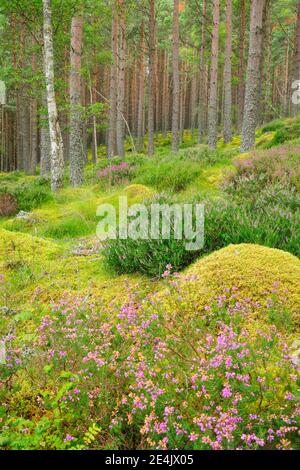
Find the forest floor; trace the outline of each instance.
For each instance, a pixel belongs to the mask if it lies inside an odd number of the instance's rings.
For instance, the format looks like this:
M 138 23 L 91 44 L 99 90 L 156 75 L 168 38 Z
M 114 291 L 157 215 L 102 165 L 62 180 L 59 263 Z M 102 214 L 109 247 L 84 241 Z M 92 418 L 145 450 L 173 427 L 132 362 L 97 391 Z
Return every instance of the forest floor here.
M 151 200 L 161 193 L 171 201 L 207 200 L 218 205 L 224 194 L 229 198 L 222 216 L 218 213 L 208 230 L 209 243 L 204 254 L 185 274 L 200 276 L 198 281 L 192 281 L 197 288 L 195 299 L 198 311 L 212 309 L 211 298 L 223 295 L 225 289 L 239 289 L 240 300 L 269 305 L 271 295 L 277 293 L 281 302 L 285 296 L 284 310 L 273 312 L 272 322 L 295 342 L 299 324 L 300 297 L 299 224 L 299 178 L 300 140 L 298 120 L 274 121 L 257 132 L 255 151 L 239 154 L 240 138 L 235 136 L 231 144 L 225 145 L 221 139 L 215 152 L 209 151 L 205 144 L 196 145 L 187 131 L 178 156 L 170 153 L 170 136 L 157 136 L 155 156 L 151 159 L 143 154 L 133 155 L 128 142 L 125 166 L 117 157 L 108 168 L 106 158 L 100 158 L 96 166 L 89 162 L 86 168 L 86 184 L 80 188 L 66 187 L 56 195 L 50 194 L 48 182 L 39 177 L 26 176 L 22 173 L 0 174 L 0 190 L 16 195 L 21 212 L 14 216 L 0 219 L 0 279 L 2 283 L 0 325 L 1 336 L 9 338 L 15 363 L 5 373 L 6 381 L 0 383 L 1 403 L 0 422 L 3 426 L 0 448 L 68 448 L 75 444 L 84 448 L 166 448 L 167 444 L 181 448 L 212 448 L 213 436 L 200 445 L 186 415 L 186 440 L 179 443 L 173 435 L 174 429 L 164 432 L 156 429 L 136 431 L 149 420 L 140 417 L 129 434 L 128 428 L 136 412 L 127 409 L 120 418 L 116 411 L 122 399 L 144 400 L 137 390 L 148 386 L 139 384 L 136 389 L 125 387 L 121 395 L 107 381 L 108 376 L 118 377 L 119 365 L 111 364 L 86 391 L 90 402 L 82 400 L 80 413 L 61 406 L 61 400 L 76 400 L 73 381 L 80 383 L 82 372 L 75 362 L 61 364 L 36 358 L 22 359 L 22 347 L 39 344 L 42 350 L 49 355 L 51 340 L 40 336 L 41 329 L 49 327 L 53 305 L 64 305 L 68 314 L 88 303 L 91 313 L 95 309 L 115 318 L 127 299 L 130 305 L 132 293 L 141 299 L 142 304 L 150 298 L 160 298 L 159 303 L 164 304 L 166 281 L 161 275 L 149 275 L 144 271 L 125 273 L 123 267 L 115 271 L 105 258 L 103 248 L 96 235 L 97 219 L 96 210 L 100 204 L 109 203 L 118 208 L 118 196 L 127 196 L 130 204 Z M 92 404 L 98 380 L 105 380 L 114 407 L 110 408 L 106 396 L 96 414 Z M 234 198 L 235 207 L 245 207 L 245 217 L 241 223 L 233 220 L 234 208 L 226 212 Z M 256 209 L 258 220 L 262 221 L 259 229 L 246 211 Z M 299 446 L 291 430 L 284 435 L 292 446 Z M 270 205 L 274 227 L 262 211 Z M 290 226 L 285 227 L 286 214 L 280 214 L 285 209 L 291 213 Z M 190 316 L 186 292 L 181 307 Z M 64 327 L 63 334 L 75 330 L 71 320 Z M 51 373 L 56 367 L 62 379 L 63 387 Z M 232 437 L 233 447 L 241 446 L 244 439 Z M 216 241 L 212 233 L 223 230 L 226 235 Z M 116 342 L 110 355 L 122 355 Z M 263 430 L 264 446 L 258 442 L 259 432 L 254 447 L 268 446 Z M 166 403 L 174 409 L 176 400 L 169 397 Z M 195 413 L 196 402 L 191 397 L 188 401 Z M 39 367 L 43 370 L 43 379 L 36 378 Z M 97 358 L 99 343 L 93 353 L 98 368 Z M 166 312 L 170 306 L 180 315 L 170 299 Z M 133 342 L 127 345 L 134 356 Z M 292 393 L 292 386 L 288 384 L 286 393 Z M 246 199 L 255 205 L 246 208 Z M 66 353 L 59 344 L 61 358 Z M 126 413 L 129 421 L 122 427 Z M 107 416 L 115 416 L 113 425 Z M 286 446 L 278 440 L 278 449 Z M 277 162 L 273 168 L 269 157 Z M 253 398 L 252 411 L 257 409 Z M 114 340 L 108 338 L 105 347 Z M 129 340 L 126 332 L 122 340 Z M 17 402 L 25 403 L 22 409 Z M 49 343 L 45 350 L 44 340 Z
M 118 206 L 119 196 L 127 196 L 130 206 L 165 190 L 172 193 L 178 189 L 171 186 L 177 183 L 182 186 L 179 191 L 179 198 L 184 202 L 196 194 L 204 199 L 209 195 L 214 197 L 218 195 L 222 178 L 228 172 L 234 169 L 234 160 L 246 158 L 248 154 L 239 154 L 240 139 L 237 135 L 229 146 L 220 141 L 218 145 L 218 152 L 201 165 L 201 171 L 194 174 L 191 168 L 191 181 L 180 174 L 182 162 L 181 158 L 176 162 L 177 168 L 175 173 L 168 176 L 168 171 L 159 170 L 160 160 L 173 164 L 169 149 L 170 137 L 159 136 L 155 158 L 151 161 L 142 154 L 131 157 L 130 152 L 127 160 L 134 165 L 140 158 L 138 174 L 131 182 L 127 175 L 117 175 L 117 181 L 111 184 L 102 184 L 101 179 L 98 175 L 103 163 L 97 165 L 89 164 L 86 169 L 86 184 L 80 188 L 67 187 L 55 195 L 44 194 L 43 186 L 39 195 L 39 188 L 33 190 L 32 200 L 27 201 L 27 195 L 22 205 L 25 209 L 23 217 L 0 218 L 0 248 L 1 272 L 8 271 L 12 273 L 11 286 L 14 302 L 32 309 L 32 295 L 38 290 L 34 297 L 43 302 L 48 302 L 57 298 L 67 290 L 91 293 L 102 297 L 104 292 L 110 299 L 116 296 L 115 282 L 118 278 L 119 287 L 128 276 L 118 276 L 104 267 L 99 242 L 96 235 L 97 220 L 96 211 L 99 204 L 108 203 Z M 1 184 L 10 190 L 21 194 L 20 199 L 31 185 L 35 184 L 37 177 L 25 176 L 22 172 L 8 175 L 4 174 L 0 175 Z M 185 161 L 206 149 L 206 145 L 195 145 L 189 133 L 185 133 L 186 142 L 180 152 Z M 129 275 L 130 282 L 146 288 L 155 289 L 158 281 L 138 275 Z M 274 137 L 274 131 L 257 136 L 257 146 L 269 141 Z M 118 290 L 118 294 L 122 297 L 122 290 Z M 32 203 L 39 207 L 31 208 Z M 118 165 L 118 158 L 114 164 Z

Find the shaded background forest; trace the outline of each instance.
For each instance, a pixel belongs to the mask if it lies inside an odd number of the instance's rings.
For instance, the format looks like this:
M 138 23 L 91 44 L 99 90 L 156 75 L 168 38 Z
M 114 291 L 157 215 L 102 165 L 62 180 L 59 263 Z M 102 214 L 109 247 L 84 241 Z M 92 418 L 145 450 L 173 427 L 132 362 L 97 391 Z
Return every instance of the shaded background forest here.
M 51 142 L 49 131 L 47 99 L 43 48 L 45 40 L 45 3 L 50 9 L 54 50 L 55 95 L 63 144 L 64 165 L 70 162 L 71 182 L 75 186 L 82 183 L 84 163 L 90 159 L 95 162 L 99 156 L 124 156 L 125 151 L 155 153 L 155 138 L 172 132 L 172 147 L 175 152 L 184 139 L 184 129 L 189 129 L 195 142 L 208 142 L 211 148 L 215 148 L 218 136 L 224 135 L 225 142 L 230 142 L 233 134 L 243 132 L 242 150 L 247 150 L 254 141 L 253 129 L 249 129 L 249 123 L 260 125 L 275 118 L 296 115 L 298 106 L 292 104 L 293 84 L 300 76 L 300 3 L 294 0 L 175 1 L 169 0 L 114 1 L 94 0 L 76 1 L 0 0 L 0 79 L 7 85 L 6 103 L 1 106 L 1 171 L 25 170 L 27 174 L 35 174 L 39 166 L 42 175 L 47 175 L 51 168 Z M 243 119 L 247 104 L 247 84 L 249 84 L 248 96 L 249 118 L 243 129 Z M 251 32 L 254 28 L 261 41 L 251 45 Z M 56 190 L 60 182 L 51 186 Z

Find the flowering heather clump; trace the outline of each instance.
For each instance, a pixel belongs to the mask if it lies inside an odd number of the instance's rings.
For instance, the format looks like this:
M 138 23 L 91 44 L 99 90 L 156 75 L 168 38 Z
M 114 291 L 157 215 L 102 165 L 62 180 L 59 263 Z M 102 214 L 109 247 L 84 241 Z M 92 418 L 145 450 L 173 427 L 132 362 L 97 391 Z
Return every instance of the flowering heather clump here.
M 239 159 L 235 162 L 236 172 L 228 177 L 224 182 L 224 187 L 226 191 L 231 192 L 237 189 L 247 190 L 255 186 L 257 190 L 263 190 L 265 186 L 279 183 L 285 187 L 293 188 L 297 187 L 297 180 L 299 184 L 300 171 L 299 158 L 298 160 L 299 146 L 282 146 L 259 152 L 252 152 L 248 158 Z
M 130 165 L 126 162 L 122 162 L 119 164 L 115 164 L 107 167 L 103 169 L 98 172 L 98 177 L 101 179 L 109 179 L 112 184 L 120 184 L 121 180 L 128 178 L 130 170 Z
M 5 367 L 10 390 L 0 387 L 1 402 L 7 411 L 6 417 L 0 424 L 7 448 L 39 448 L 41 439 L 45 448 L 67 448 L 85 445 L 84 437 L 93 422 L 101 431 L 89 447 L 104 448 L 108 445 L 124 449 L 292 449 L 300 447 L 299 424 L 299 365 L 291 351 L 288 338 L 272 324 L 268 322 L 270 306 L 265 309 L 249 299 L 236 300 L 237 289 L 225 289 L 223 294 L 212 300 L 204 309 L 189 312 L 190 305 L 181 298 L 182 284 L 177 275 L 171 276 L 171 266 L 167 267 L 165 281 L 177 302 L 172 305 L 172 311 L 168 311 L 155 296 L 140 301 L 137 294 L 130 294 L 129 299 L 121 308 L 112 306 L 106 311 L 81 298 L 76 299 L 66 296 L 46 313 L 38 325 L 31 354 L 25 353 L 23 339 L 11 337 L 8 342 L 8 353 L 14 358 Z M 266 320 L 260 324 L 253 314 L 257 309 Z M 16 388 L 16 398 L 10 391 Z

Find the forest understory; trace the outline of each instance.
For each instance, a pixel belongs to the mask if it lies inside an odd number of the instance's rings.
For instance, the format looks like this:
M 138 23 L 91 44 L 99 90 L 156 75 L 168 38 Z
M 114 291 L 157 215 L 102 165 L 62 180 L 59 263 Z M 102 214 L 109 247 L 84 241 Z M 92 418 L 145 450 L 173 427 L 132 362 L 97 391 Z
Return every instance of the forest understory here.
M 298 86 L 300 82 L 300 2 L 292 0 L 133 1 L 0 0 L 0 111 L 1 115 L 0 180 L 0 450 L 189 450 L 300 450 L 300 123 Z M 204 244 L 190 251 L 186 245 L 201 235 L 195 212 L 188 223 L 197 227 L 194 238 L 176 237 L 176 216 L 169 215 L 171 229 L 168 237 L 122 237 L 120 201 L 126 200 L 129 209 L 147 214 L 135 228 L 140 235 L 151 222 L 153 207 L 204 207 Z M 111 208 L 116 212 L 118 235 L 104 239 L 99 234 L 99 222 Z M 104 228 L 108 233 L 111 219 Z

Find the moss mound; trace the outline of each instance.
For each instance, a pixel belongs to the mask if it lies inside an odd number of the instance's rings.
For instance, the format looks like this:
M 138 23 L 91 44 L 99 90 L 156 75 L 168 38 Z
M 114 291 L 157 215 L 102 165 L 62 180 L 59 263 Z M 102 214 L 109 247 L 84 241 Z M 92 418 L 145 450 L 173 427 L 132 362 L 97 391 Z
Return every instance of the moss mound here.
M 106 203 L 111 204 L 118 208 L 119 201 L 119 197 L 127 196 L 128 200 L 128 205 L 130 206 L 134 204 L 142 202 L 144 200 L 151 198 L 155 194 L 154 190 L 144 185 L 140 184 L 132 184 L 119 191 L 114 192 L 110 195 L 99 200 L 99 204 Z
M 277 299 L 282 302 L 292 314 L 294 322 L 298 326 L 300 322 L 300 260 L 294 256 L 286 252 L 257 245 L 247 244 L 231 245 L 199 260 L 181 276 L 182 284 L 182 298 L 186 304 L 186 311 L 188 315 L 202 310 L 217 296 L 223 294 L 226 289 L 236 288 L 236 295 L 238 299 L 244 300 L 248 298 L 264 306 L 272 299 Z M 172 296 L 164 291 L 162 303 L 167 302 L 169 310 L 175 311 Z
M 28 234 L 11 232 L 4 229 L 0 229 L 0 265 L 4 266 L 7 264 L 24 261 L 30 261 L 34 260 L 39 262 L 48 261 L 55 258 L 60 255 L 62 250 L 54 243 Z
M 231 245 L 208 256 L 194 264 L 187 272 L 190 275 L 197 275 L 200 279 L 195 285 L 197 286 L 196 293 L 200 297 L 205 294 L 205 291 L 214 292 L 218 292 L 222 291 L 227 287 L 231 288 L 235 286 L 243 297 L 250 297 L 255 300 L 260 300 L 267 295 L 272 295 L 278 289 L 278 295 L 285 296 L 289 305 L 295 309 L 300 309 L 300 260 L 287 252 L 258 245 L 246 244 L 239 245 Z

